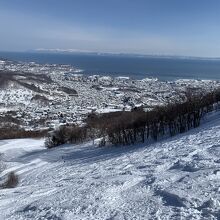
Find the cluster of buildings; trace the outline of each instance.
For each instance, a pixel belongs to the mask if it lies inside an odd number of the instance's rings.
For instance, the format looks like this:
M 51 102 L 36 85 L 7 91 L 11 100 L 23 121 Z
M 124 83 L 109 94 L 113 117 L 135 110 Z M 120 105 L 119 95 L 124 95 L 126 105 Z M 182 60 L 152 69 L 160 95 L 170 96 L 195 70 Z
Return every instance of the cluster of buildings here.
M 3 115 L 13 111 L 13 116 L 20 120 L 23 128 L 30 129 L 53 128 L 63 123 L 80 123 L 91 113 L 102 113 L 116 111 L 129 111 L 137 107 L 142 107 L 147 110 L 159 105 L 163 105 L 173 101 L 183 99 L 185 91 L 190 88 L 200 90 L 209 91 L 220 87 L 220 82 L 216 81 L 192 80 L 180 80 L 169 82 L 165 82 L 154 79 L 146 79 L 138 80 L 127 77 L 117 77 L 94 75 L 89 76 L 84 74 L 79 70 L 69 65 L 47 64 L 43 64 L 16 62 L 4 60 L 0 60 L 0 73 L 7 71 L 13 75 L 13 79 L 9 81 L 6 87 L 0 88 L 0 114 Z M 42 74 L 50 78 L 50 81 L 43 79 Z M 31 85 L 38 89 L 32 89 Z

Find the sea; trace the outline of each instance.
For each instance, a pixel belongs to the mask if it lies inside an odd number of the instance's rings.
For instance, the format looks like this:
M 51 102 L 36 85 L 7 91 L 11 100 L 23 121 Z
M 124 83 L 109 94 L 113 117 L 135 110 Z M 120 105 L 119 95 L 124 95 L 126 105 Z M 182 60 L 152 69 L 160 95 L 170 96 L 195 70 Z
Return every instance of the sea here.
M 220 59 L 210 59 L 175 57 L 165 57 L 149 56 L 127 55 L 92 54 L 76 53 L 68 53 L 24 52 L 0 52 L 0 59 L 2 58 L 17 61 L 30 62 L 34 62 L 42 64 L 68 64 L 73 66 L 76 68 L 83 70 L 82 74 L 91 75 L 107 75 L 115 77 L 120 76 L 124 76 L 136 79 L 151 78 L 157 78 L 163 81 L 170 81 L 180 79 L 220 80 Z

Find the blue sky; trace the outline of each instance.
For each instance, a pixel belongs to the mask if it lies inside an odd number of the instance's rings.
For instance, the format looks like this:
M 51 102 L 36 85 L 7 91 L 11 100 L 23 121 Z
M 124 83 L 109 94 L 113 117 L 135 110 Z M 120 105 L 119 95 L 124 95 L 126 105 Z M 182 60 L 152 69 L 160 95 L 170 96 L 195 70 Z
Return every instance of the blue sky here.
M 220 1 L 218 0 L 58 0 L 0 0 L 0 50 L 9 51 L 19 51 L 40 48 L 46 48 L 77 49 L 75 50 L 102 52 L 115 52 L 149 54 L 162 55 L 183 55 L 213 57 L 220 57 Z

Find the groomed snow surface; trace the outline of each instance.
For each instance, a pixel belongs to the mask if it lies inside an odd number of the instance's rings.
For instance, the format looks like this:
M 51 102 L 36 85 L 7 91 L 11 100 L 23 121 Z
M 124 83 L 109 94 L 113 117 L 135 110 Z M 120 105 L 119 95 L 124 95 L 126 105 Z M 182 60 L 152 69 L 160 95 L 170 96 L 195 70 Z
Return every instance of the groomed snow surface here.
M 90 143 L 77 146 L 68 145 L 50 150 L 44 149 L 44 140 L 23 139 L 19 140 L 5 140 L 0 142 L 0 152 L 4 153 L 4 161 L 7 169 L 1 174 L 1 177 L 14 170 L 20 179 L 19 185 L 13 189 L 0 189 L 0 219 L 49 219 L 54 220 L 58 219 L 73 220 L 84 219 L 93 220 L 139 219 L 147 220 L 152 219 L 190 219 L 220 219 L 220 113 L 215 113 L 199 128 L 178 136 L 147 146 L 139 146 L 116 148 L 98 148 Z

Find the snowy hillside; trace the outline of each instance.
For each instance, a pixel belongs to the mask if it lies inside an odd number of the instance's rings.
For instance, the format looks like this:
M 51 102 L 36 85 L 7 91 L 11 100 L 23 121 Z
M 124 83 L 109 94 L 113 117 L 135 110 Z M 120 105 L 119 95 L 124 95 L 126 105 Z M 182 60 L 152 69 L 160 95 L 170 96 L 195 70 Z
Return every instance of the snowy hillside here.
M 16 188 L 0 190 L 0 219 L 62 219 L 71 220 L 84 219 L 93 220 L 102 219 L 180 219 L 220 219 L 220 113 L 212 116 L 199 128 L 187 133 L 147 146 L 99 149 L 90 143 L 78 146 L 65 146 L 50 150 L 44 149 L 44 140 L 6 140 L 0 142 L 0 152 L 4 153 L 4 158 L 7 168 L 0 177 L 13 170 L 19 175 L 20 183 Z

